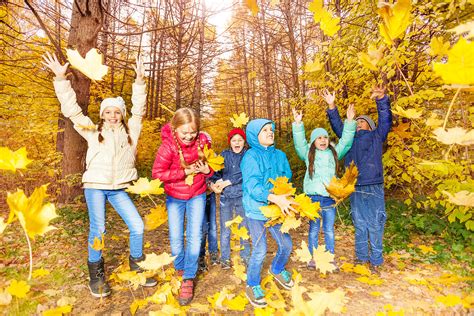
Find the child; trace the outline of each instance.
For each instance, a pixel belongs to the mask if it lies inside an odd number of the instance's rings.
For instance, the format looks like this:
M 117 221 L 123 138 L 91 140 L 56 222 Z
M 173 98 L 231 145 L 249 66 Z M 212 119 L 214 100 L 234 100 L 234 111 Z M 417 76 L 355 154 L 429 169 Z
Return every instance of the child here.
M 179 275 L 183 275 L 179 296 L 179 303 L 186 306 L 192 301 L 194 293 L 194 280 L 198 267 L 198 259 L 200 251 L 203 221 L 206 199 L 206 180 L 214 174 L 205 160 L 203 149 L 205 145 L 211 146 L 208 137 L 204 134 L 199 132 L 200 126 L 200 120 L 196 113 L 190 108 L 180 108 L 175 113 L 170 123 L 166 124 L 161 131 L 162 143 L 157 152 L 152 172 L 152 177 L 160 179 L 164 184 L 169 227 L 169 235 L 172 255 L 176 257 L 174 265 Z M 184 244 L 184 230 L 185 216 L 186 218 L 186 248 Z M 191 185 L 186 184 L 186 179 L 189 175 L 193 176 Z
M 378 273 L 378 268 L 383 262 L 382 252 L 384 227 L 386 219 L 384 196 L 382 156 L 382 147 L 392 126 L 392 115 L 389 98 L 385 94 L 385 89 L 377 86 L 373 88 L 371 98 L 375 98 L 378 112 L 378 126 L 376 127 L 372 119 L 366 115 L 356 117 L 357 125 L 356 132 L 352 147 L 348 152 L 345 161 L 346 167 L 353 160 L 358 169 L 359 173 L 356 185 L 355 192 L 350 196 L 352 217 L 355 228 L 355 245 L 356 263 L 365 263 L 370 261 L 370 267 L 373 273 Z M 343 125 L 337 109 L 334 103 L 334 95 L 325 90 L 323 97 L 330 107 L 327 111 L 332 128 L 338 137 L 342 136 Z M 370 252 L 368 245 L 370 239 Z
M 295 148 L 298 156 L 305 162 L 307 169 L 305 174 L 303 187 L 304 191 L 313 201 L 320 203 L 326 249 L 333 254 L 335 245 L 334 232 L 334 225 L 336 213 L 335 202 L 329 195 L 325 187 L 336 174 L 338 160 L 342 158 L 351 147 L 353 140 L 356 127 L 354 108 L 351 104 L 348 109 L 347 114 L 347 120 L 344 125 L 342 136 L 338 144 L 334 147 L 330 144 L 327 131 L 322 128 L 317 128 L 312 131 L 309 144 L 306 142 L 304 124 L 302 122 L 302 114 L 293 109 L 294 118 L 295 122 L 292 124 L 294 143 Z M 320 219 L 318 218 L 314 221 L 310 221 L 308 240 L 309 253 L 313 254 L 313 248 L 318 248 L 318 238 L 320 227 Z M 312 259 L 308 265 L 308 269 L 316 269 L 315 264 Z
M 294 283 L 289 272 L 285 268 L 292 249 L 292 241 L 290 235 L 280 231 L 281 223 L 268 228 L 264 226 L 268 219 L 262 213 L 259 208 L 271 202 L 279 206 L 284 215 L 290 215 L 290 210 L 294 210 L 291 205 L 296 203 L 287 199 L 287 195 L 279 195 L 271 194 L 270 190 L 273 186 L 268 180 L 280 177 L 286 177 L 291 180 L 292 173 L 285 153 L 275 148 L 274 143 L 274 123 L 266 119 L 256 119 L 249 122 L 246 129 L 247 141 L 251 148 L 245 153 L 241 163 L 241 168 L 243 180 L 243 204 L 252 243 L 252 250 L 247 269 L 247 280 L 246 295 L 252 305 L 256 307 L 263 307 L 267 305 L 263 291 L 260 286 L 261 276 L 261 270 L 267 250 L 266 230 L 270 231 L 278 246 L 278 250 L 270 268 L 269 272 L 284 289 L 291 289 Z
M 230 239 L 231 235 L 230 228 L 225 226 L 226 222 L 231 220 L 236 216 L 241 216 L 243 220 L 239 227 L 247 227 L 242 201 L 242 173 L 240 167 L 241 161 L 246 151 L 245 144 L 246 136 L 244 131 L 240 128 L 233 128 L 228 135 L 228 141 L 230 148 L 223 151 L 221 154 L 224 158 L 224 168 L 213 176 L 212 180 L 217 182 L 211 184 L 211 188 L 217 193 L 221 193 L 220 200 L 220 225 L 221 265 L 222 269 L 226 270 L 231 268 L 231 264 L 230 255 L 231 251 L 230 246 Z M 248 241 L 241 239 L 240 243 L 243 248 L 240 253 L 242 260 L 246 266 L 250 256 L 250 246 Z
M 66 79 L 66 73 L 69 63 L 61 65 L 55 55 L 46 54 L 44 65 L 55 73 L 54 86 L 56 94 L 61 104 L 61 110 L 64 116 L 70 118 L 77 132 L 87 141 L 88 145 L 86 160 L 86 170 L 83 175 L 82 179 L 85 197 L 89 215 L 90 225 L 88 240 L 88 266 L 90 278 L 89 287 L 91 294 L 95 297 L 104 297 L 110 295 L 111 291 L 105 276 L 104 262 L 101 251 L 94 250 L 91 246 L 96 238 L 102 241 L 102 236 L 105 232 L 105 204 L 107 199 L 126 223 L 130 232 L 130 252 L 129 263 L 131 271 L 141 271 L 137 263 L 145 259 L 145 255 L 142 253 L 143 245 L 144 224 L 135 206 L 125 190 L 138 176 L 135 167 L 135 157 L 138 139 L 141 131 L 146 99 L 146 88 L 144 80 L 144 66 L 139 58 L 134 68 L 137 76 L 132 88 L 132 117 L 125 124 L 126 109 L 124 100 L 120 97 L 103 99 L 100 106 L 100 121 L 96 129 L 82 128 L 86 126 L 95 126 L 89 117 L 85 116 L 76 101 L 76 95 L 71 86 L 70 81 Z M 157 284 L 156 280 L 148 277 L 144 286 L 153 286 Z

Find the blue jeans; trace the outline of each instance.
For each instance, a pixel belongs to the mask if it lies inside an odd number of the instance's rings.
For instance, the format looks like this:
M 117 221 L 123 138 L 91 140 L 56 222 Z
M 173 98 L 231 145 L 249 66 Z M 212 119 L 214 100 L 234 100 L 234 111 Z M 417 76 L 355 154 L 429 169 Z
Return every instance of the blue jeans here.
M 105 233 L 105 206 L 107 199 L 113 207 L 125 222 L 130 232 L 130 255 L 136 259 L 142 256 L 143 243 L 144 225 L 142 219 L 137 210 L 134 204 L 124 189 L 116 190 L 110 190 L 92 189 L 86 188 L 84 191 L 85 198 L 88 209 L 90 225 L 88 240 L 88 258 L 89 262 L 96 262 L 100 261 L 102 255 L 101 251 L 98 251 L 91 248 L 95 238 L 102 240 L 101 234 Z
M 320 202 L 323 227 L 326 250 L 333 254 L 334 254 L 335 243 L 334 230 L 335 217 L 336 215 L 335 202 L 332 198 L 319 195 L 310 195 L 312 202 Z M 313 254 L 313 247 L 318 249 L 318 237 L 320 229 L 321 223 L 321 218 L 318 218 L 314 221 L 309 221 L 308 247 L 311 254 Z
M 205 208 L 206 198 L 206 194 L 204 193 L 187 200 L 177 199 L 170 196 L 166 196 L 166 205 L 168 214 L 169 236 L 172 256 L 176 256 L 174 264 L 176 270 L 184 270 L 183 279 L 193 279 L 196 275 L 202 235 L 202 226 Z M 186 216 L 186 249 L 184 246 L 184 224 Z
M 200 256 L 205 256 L 206 250 L 206 238 L 208 241 L 208 249 L 209 253 L 218 253 L 217 233 L 216 210 L 216 196 L 214 192 L 206 196 L 206 205 L 204 214 L 203 223 L 202 229 L 203 229 L 201 245 Z
M 226 198 L 221 195 L 220 202 L 220 222 L 221 232 L 220 236 L 221 250 L 221 261 L 229 260 L 231 251 L 230 246 L 231 232 L 229 227 L 225 227 L 225 223 L 231 220 L 237 216 L 241 216 L 243 220 L 239 227 L 245 227 L 248 229 L 246 221 L 246 218 L 242 203 L 242 197 L 232 198 Z M 248 240 L 240 239 L 240 245 L 244 248 L 240 251 L 240 255 L 244 262 L 248 262 L 250 255 L 250 244 Z
M 261 279 L 261 271 L 267 251 L 267 240 L 266 232 L 268 229 L 277 243 L 278 249 L 270 268 L 272 273 L 277 274 L 281 273 L 283 271 L 292 251 L 292 241 L 290 235 L 287 233 L 280 232 L 281 224 L 279 224 L 269 227 L 264 226 L 267 221 L 258 220 L 247 218 L 247 222 L 252 242 L 252 250 L 250 260 L 247 269 L 247 286 L 253 286 L 260 285 Z
M 383 184 L 370 185 L 356 186 L 356 191 L 350 196 L 352 217 L 355 228 L 355 252 L 357 259 L 365 262 L 369 261 L 372 265 L 377 266 L 383 264 L 382 250 L 383 252 L 383 241 L 384 227 L 386 220 L 386 214 L 384 196 L 384 188 Z M 370 252 L 368 244 L 370 240 Z

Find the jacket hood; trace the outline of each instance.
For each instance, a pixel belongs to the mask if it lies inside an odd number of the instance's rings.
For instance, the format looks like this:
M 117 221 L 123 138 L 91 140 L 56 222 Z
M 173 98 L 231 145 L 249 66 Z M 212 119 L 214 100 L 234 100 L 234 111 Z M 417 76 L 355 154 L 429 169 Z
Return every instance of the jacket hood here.
M 266 119 L 254 119 L 247 124 L 246 131 L 246 136 L 248 144 L 253 148 L 258 148 L 263 150 L 267 149 L 259 143 L 258 139 L 258 135 L 262 129 L 266 124 L 272 124 L 273 129 L 275 129 L 275 125 L 273 121 Z M 272 147 L 276 144 L 273 145 L 269 147 Z

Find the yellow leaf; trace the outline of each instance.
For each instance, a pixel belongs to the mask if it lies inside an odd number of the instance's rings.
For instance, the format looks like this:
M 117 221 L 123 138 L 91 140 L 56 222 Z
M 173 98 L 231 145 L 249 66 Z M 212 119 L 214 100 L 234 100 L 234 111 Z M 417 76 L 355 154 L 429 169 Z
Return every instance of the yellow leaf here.
M 0 170 L 10 170 L 14 172 L 18 169 L 26 169 L 27 165 L 33 161 L 28 159 L 26 149 L 27 148 L 23 147 L 13 152 L 9 148 L 5 147 L 0 147 Z
M 50 271 L 46 269 L 40 268 L 42 269 L 37 269 L 32 272 L 32 276 L 33 278 L 37 278 L 51 274 L 50 273 Z
M 439 302 L 443 304 L 448 307 L 452 307 L 462 303 L 461 300 L 461 298 L 459 296 L 450 294 L 451 295 L 444 296 L 440 296 L 436 298 L 436 302 Z
M 5 230 L 8 225 L 8 223 L 5 223 L 5 219 L 2 217 L 0 217 L 0 234 L 2 234 L 4 230 Z
M 130 306 L 130 312 L 132 315 L 136 315 L 135 314 L 139 308 L 146 306 L 148 303 L 149 302 L 145 299 L 134 299 Z
M 379 31 L 382 36 L 384 40 L 388 45 L 392 45 L 394 40 L 402 36 L 407 28 L 411 22 L 410 20 L 411 2 L 410 0 L 399 0 L 393 5 L 387 2 L 379 2 L 378 5 L 379 8 L 378 13 L 383 18 L 383 22 L 379 24 Z
M 151 243 L 148 241 L 144 244 L 144 248 L 147 249 L 151 247 Z
M 204 152 L 203 150 L 207 163 L 208 163 L 210 168 L 215 171 L 218 171 L 224 168 L 224 159 L 221 155 L 217 155 L 211 148 L 208 148 L 207 143 L 204 147 Z
M 465 39 L 461 37 L 458 41 L 448 52 L 448 60 L 445 64 L 441 62 L 437 63 L 433 63 L 433 68 L 435 73 L 440 76 L 445 83 L 450 84 L 469 85 L 474 83 L 474 59 L 471 57 L 474 56 L 474 42 L 469 42 Z
M 324 311 L 327 307 L 332 313 L 342 313 L 344 306 L 348 300 L 345 296 L 344 291 L 340 288 L 338 288 L 332 292 L 323 292 L 325 291 L 319 292 L 307 293 L 311 300 L 308 304 L 313 310 L 321 308 L 321 306 L 324 306 Z
M 295 250 L 296 259 L 300 261 L 305 263 L 309 263 L 312 259 L 312 256 L 305 241 L 303 239 L 301 242 L 301 248 Z
M 280 218 L 284 215 L 283 214 L 281 210 L 277 205 L 273 204 L 265 206 L 263 206 L 259 208 L 264 216 L 270 219 L 275 219 Z
M 311 198 L 310 198 L 305 194 L 304 193 L 296 196 L 294 200 L 298 205 L 295 205 L 294 209 L 299 212 L 301 216 L 305 217 L 311 220 L 315 220 L 315 219 L 320 217 L 319 211 L 321 210 L 319 202 L 312 202 Z
M 7 288 L 8 293 L 19 298 L 25 298 L 27 293 L 30 291 L 31 286 L 29 285 L 24 281 L 23 280 L 18 282 L 17 280 L 12 280 Z
M 381 45 L 378 49 L 375 44 L 369 44 L 367 53 L 362 52 L 358 53 L 359 62 L 364 66 L 369 69 L 374 71 L 378 71 L 377 65 L 382 58 L 383 58 L 384 54 L 385 47 Z
M 12 295 L 5 289 L 0 291 L 0 306 L 8 305 L 10 304 L 12 299 Z
M 313 61 L 311 61 L 307 62 L 304 66 L 304 70 L 306 73 L 315 72 L 316 72 L 322 69 L 323 68 L 323 64 L 320 61 L 317 55 L 316 54 Z
M 234 224 L 240 224 L 243 220 L 243 218 L 242 217 L 238 215 L 239 216 L 237 216 L 233 219 L 229 221 L 225 222 L 225 227 L 228 227 Z
M 371 295 L 375 297 L 378 297 L 382 295 L 382 293 L 377 291 L 373 291 L 369 293 Z
M 66 306 L 61 306 L 51 309 L 47 310 L 42 313 L 43 316 L 61 316 L 65 314 L 70 313 L 72 310 L 72 306 L 70 305 L 64 305 Z
M 346 263 L 344 263 L 340 266 L 340 270 L 342 270 L 342 271 L 347 273 L 349 272 L 353 272 L 354 270 L 354 265 L 350 263 L 344 262 Z
M 313 0 L 309 5 L 307 9 L 315 14 L 315 22 L 318 22 L 319 22 L 319 19 L 316 21 L 317 17 L 316 16 L 320 17 L 318 16 L 320 15 L 322 8 L 323 10 L 323 0 Z
M 77 50 L 66 49 L 68 60 L 70 62 L 71 66 L 77 69 L 89 78 L 93 80 L 100 81 L 107 73 L 108 67 L 102 64 L 103 60 L 103 56 L 99 53 L 97 49 L 93 48 L 88 51 L 84 59 Z
M 137 289 L 140 285 L 144 285 L 146 282 L 146 277 L 144 273 L 137 273 L 137 271 L 124 271 L 126 272 L 121 272 L 116 274 L 118 280 L 123 281 L 128 281 L 133 289 Z
M 245 282 L 247 279 L 246 269 L 244 265 L 240 263 L 240 256 L 238 255 L 234 255 L 232 258 L 232 267 L 234 271 L 234 275 L 241 280 Z
M 474 207 L 474 192 L 470 192 L 465 190 L 455 193 L 454 195 L 449 192 L 445 191 L 442 191 L 442 193 L 448 196 L 450 202 L 454 204 L 463 206 Z
M 168 253 L 165 252 L 157 256 L 155 253 L 147 254 L 145 260 L 142 261 L 137 264 L 143 269 L 148 270 L 156 270 L 161 268 L 164 266 L 169 264 L 173 262 L 175 258 L 168 254 Z
M 474 21 L 470 21 L 463 24 L 457 26 L 447 31 L 456 33 L 456 35 L 460 35 L 464 33 L 468 33 L 464 36 L 467 40 L 468 39 L 474 38 Z M 472 0 L 471 3 L 472 5 Z
M 268 306 L 264 308 L 255 308 L 254 311 L 254 315 L 257 316 L 271 316 L 275 315 L 276 310 L 273 308 L 269 306 Z
M 248 300 L 247 299 L 244 295 L 240 294 L 230 299 L 228 297 L 224 302 L 224 306 L 228 307 L 229 310 L 240 311 L 244 311 L 247 304 L 248 304 Z
M 437 114 L 436 113 L 432 113 L 430 117 L 426 120 L 426 125 L 430 127 L 438 127 L 442 125 L 443 124 L 443 120 L 437 118 Z
M 163 224 L 167 222 L 168 217 L 166 207 L 163 205 L 157 205 L 156 207 L 151 209 L 149 214 L 145 215 L 145 229 L 148 231 L 154 230 Z
M 333 15 L 333 13 L 325 9 L 322 11 L 322 15 L 320 21 L 320 27 L 324 34 L 328 36 L 333 36 L 339 31 L 340 27 L 339 22 L 340 22 L 340 18 Z
M 238 226 L 234 225 L 232 226 L 231 227 L 231 233 L 239 238 L 246 240 L 247 240 L 250 238 L 248 234 L 248 230 L 244 227 L 243 226 L 239 228 Z
M 363 275 L 370 276 L 371 274 L 370 270 L 364 265 L 357 264 L 353 269 L 353 272 L 358 274 Z
M 411 119 L 417 119 L 421 117 L 423 111 L 422 110 L 410 109 L 405 110 L 403 109 L 398 105 L 391 111 L 395 114 Z
M 298 228 L 301 224 L 301 220 L 296 218 L 297 217 L 289 215 L 287 216 L 286 216 L 280 229 L 280 231 L 284 233 L 288 233 L 290 229 L 294 229 Z
M 274 194 L 279 195 L 287 194 L 291 195 L 295 194 L 296 190 L 297 189 L 293 187 L 293 184 L 288 182 L 290 180 L 286 177 L 277 177 L 276 180 L 270 179 L 268 181 L 274 185 L 272 191 Z
M 403 139 L 407 139 L 412 137 L 412 135 L 409 131 L 410 125 L 409 121 L 405 123 L 401 123 L 396 126 L 392 128 L 393 132 L 401 138 Z
M 357 168 L 352 161 L 350 165 L 346 170 L 343 176 L 339 180 L 335 177 L 331 180 L 328 186 L 326 186 L 326 190 L 330 195 L 336 202 L 338 204 L 351 194 L 351 193 L 355 191 L 355 184 L 357 180 L 358 172 Z
M 450 45 L 449 41 L 445 42 L 443 42 L 443 38 L 441 37 L 433 37 L 431 40 L 429 54 L 432 56 L 442 56 L 447 55 Z
M 474 130 L 469 131 L 469 132 L 462 128 L 458 127 L 450 128 L 446 130 L 441 127 L 434 129 L 433 133 L 436 139 L 441 142 L 448 145 L 456 144 L 463 145 L 470 145 L 474 144 Z
M 333 254 L 328 251 L 326 251 L 326 247 L 324 245 L 320 245 L 318 248 L 314 248 L 313 251 L 313 260 L 315 261 L 316 267 L 321 273 L 325 275 L 327 272 L 331 272 L 335 270 L 336 270 L 336 266 L 334 264 L 334 254 Z
M 247 117 L 246 113 L 243 112 L 238 115 L 237 114 L 233 114 L 233 118 L 230 118 L 230 120 L 235 128 L 241 128 L 248 123 L 249 119 L 249 117 Z
M 257 15 L 259 11 L 259 7 L 257 3 L 257 0 L 245 0 L 245 4 L 252 13 L 252 15 L 256 16 Z
M 192 174 L 187 175 L 185 179 L 185 184 L 191 186 L 193 183 L 194 178 L 194 174 L 190 173 Z
M 90 244 L 91 248 L 97 251 L 99 251 L 104 250 L 105 246 L 105 243 L 104 236 L 105 235 L 101 234 L 101 238 L 99 239 L 98 237 L 94 237 L 93 244 Z
M 418 247 L 422 252 L 424 254 L 432 253 L 434 254 L 438 253 L 430 246 L 420 245 Z
M 159 179 L 151 180 L 150 182 L 147 177 L 142 177 L 135 181 L 134 181 L 132 186 L 130 186 L 125 190 L 128 192 L 135 194 L 140 194 L 141 198 L 151 194 L 155 195 L 159 195 L 164 193 L 164 189 L 161 187 L 162 183 Z
M 248 78 L 250 80 L 256 78 L 257 74 L 255 71 L 251 71 L 250 73 L 249 71 Z M 231 121 L 232 123 L 232 119 L 231 117 Z M 235 116 L 234 117 L 235 119 Z
M 367 276 L 363 276 L 355 279 L 359 281 L 360 282 L 365 283 L 369 285 L 381 285 L 383 282 L 384 281 L 378 278 L 372 278 Z
M 36 189 L 28 199 L 23 191 L 18 189 L 14 194 L 8 193 L 7 200 L 10 209 L 10 213 L 8 223 L 11 223 L 16 217 L 18 219 L 30 238 L 34 239 L 36 235 L 43 235 L 47 232 L 56 228 L 52 226 L 49 226 L 49 222 L 58 216 L 56 213 L 54 204 L 48 203 L 43 205 L 43 201 L 47 195 L 46 192 L 47 185 L 44 185 Z

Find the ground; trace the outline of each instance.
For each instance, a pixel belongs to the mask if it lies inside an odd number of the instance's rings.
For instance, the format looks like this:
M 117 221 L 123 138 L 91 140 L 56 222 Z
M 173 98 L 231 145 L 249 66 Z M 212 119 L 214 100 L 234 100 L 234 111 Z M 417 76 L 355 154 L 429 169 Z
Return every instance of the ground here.
M 302 279 L 299 286 L 309 290 L 304 296 L 308 301 L 310 292 L 331 292 L 339 288 L 343 290 L 345 298 L 342 312 L 347 315 L 374 315 L 378 312 L 406 314 L 448 314 L 467 315 L 473 312 L 466 307 L 472 303 L 472 296 L 465 296 L 472 291 L 472 273 L 458 273 L 462 269 L 468 269 L 460 263 L 452 263 L 451 267 L 458 267 L 457 271 L 451 271 L 436 264 L 424 262 L 422 254 L 418 258 L 404 251 L 385 255 L 386 260 L 380 275 L 381 285 L 371 285 L 355 280 L 363 276 L 343 268 L 340 272 L 323 275 L 318 272 L 307 270 L 305 264 L 296 260 L 294 253 L 288 264 L 288 270 L 300 272 Z M 29 314 L 40 313 L 60 305 L 71 304 L 73 315 L 130 315 L 130 306 L 134 300 L 151 296 L 166 281 L 161 281 L 157 288 L 140 288 L 133 290 L 123 284 L 114 284 L 112 296 L 101 300 L 92 298 L 87 287 L 86 247 L 88 222 L 84 203 L 60 209 L 61 217 L 53 224 L 58 228 L 33 242 L 33 254 L 34 270 L 42 268 L 48 270 L 50 274 L 33 278 L 28 296 L 23 299 L 14 298 L 10 305 L 4 307 L 2 314 Z M 242 294 L 245 287 L 231 270 L 223 270 L 218 266 L 210 266 L 208 271 L 199 275 L 195 290 L 195 298 L 187 314 L 207 314 L 213 311 L 218 314 L 253 314 L 253 307 L 248 303 L 242 311 L 233 311 L 220 308 L 213 309 L 207 298 L 227 288 L 229 293 Z M 26 280 L 28 273 L 28 248 L 19 223 L 8 226 L 1 238 L 0 254 L 0 289 L 4 289 L 12 279 Z M 106 249 L 104 255 L 108 275 L 128 258 L 128 232 L 120 218 L 111 208 L 107 215 Z M 336 221 L 336 259 L 340 265 L 353 262 L 353 229 L 351 225 Z M 145 234 L 145 253 L 170 253 L 167 224 Z M 308 225 L 304 224 L 295 231 L 291 232 L 294 249 L 301 247 L 301 241 L 307 238 Z M 136 315 L 146 315 L 151 311 L 163 311 L 163 305 L 149 303 L 137 310 Z M 267 275 L 268 267 L 275 253 L 276 245 L 269 236 L 269 246 L 263 276 Z M 451 308 L 437 301 L 441 297 L 454 298 L 451 294 L 465 299 L 456 305 L 456 301 Z M 288 312 L 292 307 L 292 299 L 289 292 L 281 290 Z M 148 204 L 138 201 L 140 211 L 144 216 L 148 211 Z M 370 276 L 369 280 L 377 280 Z

